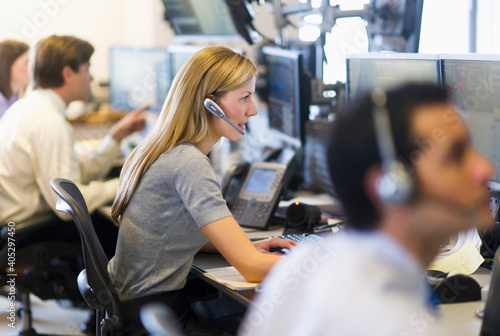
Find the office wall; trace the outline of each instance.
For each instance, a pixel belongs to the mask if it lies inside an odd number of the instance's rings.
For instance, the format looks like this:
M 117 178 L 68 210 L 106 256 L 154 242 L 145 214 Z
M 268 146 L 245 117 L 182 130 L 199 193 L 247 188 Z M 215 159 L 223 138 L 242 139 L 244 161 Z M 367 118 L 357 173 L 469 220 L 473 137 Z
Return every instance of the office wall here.
M 96 82 L 109 79 L 108 55 L 109 45 L 120 45 L 144 47 L 159 46 L 166 46 L 175 42 L 173 33 L 168 23 L 163 20 L 164 7 L 160 0 L 16 0 L 0 0 L 0 40 L 7 38 L 19 39 L 33 46 L 40 38 L 53 34 L 61 34 L 74 35 L 89 41 L 93 44 L 96 50 L 91 62 L 91 70 Z M 274 20 L 268 12 L 267 6 L 257 6 L 258 18 L 255 23 L 272 38 L 274 34 Z M 251 49 L 243 40 L 223 43 L 229 47 L 248 49 L 249 53 L 254 55 Z
M 33 45 L 40 38 L 53 34 L 72 34 L 90 41 L 97 48 L 92 61 L 91 71 L 97 81 L 107 81 L 109 75 L 108 52 L 110 45 L 124 45 L 148 47 L 153 46 L 166 46 L 175 42 L 174 35 L 167 22 L 163 20 L 163 6 L 160 0 L 0 0 L 0 40 L 10 37 L 19 39 Z M 421 38 L 421 53 L 461 53 L 469 51 L 469 13 L 471 0 L 433 0 L 424 2 L 424 13 Z M 500 23 L 495 19 L 500 11 L 500 4 L 494 0 L 478 0 L 478 52 L 493 53 L 500 52 L 500 45 L 497 41 L 496 37 L 500 31 Z M 275 20 L 272 13 L 272 6 L 268 4 L 263 6 L 253 6 L 258 13 L 254 25 L 269 38 L 276 36 Z M 340 55 L 346 50 L 345 45 L 355 45 L 356 40 L 338 36 L 331 48 L 340 50 Z M 251 58 L 255 59 L 255 47 L 249 47 L 243 40 L 239 42 L 224 43 L 230 47 L 245 49 Z M 287 35 L 293 37 L 296 33 L 295 28 L 288 28 Z M 287 4 L 298 2 L 298 0 L 288 0 Z M 291 16 L 292 21 L 297 22 L 297 16 Z M 343 78 L 341 76 L 331 81 Z
M 91 71 L 97 80 L 108 78 L 108 49 L 110 45 L 163 46 L 172 40 L 173 35 L 166 23 L 162 21 L 163 9 L 160 0 L 146 0 L 142 1 L 132 0 L 24 0 L 1 0 L 0 5 L 0 39 L 9 38 L 16 38 L 33 45 L 41 38 L 53 34 L 63 34 L 74 35 L 87 40 L 93 44 L 96 50 L 92 62 Z

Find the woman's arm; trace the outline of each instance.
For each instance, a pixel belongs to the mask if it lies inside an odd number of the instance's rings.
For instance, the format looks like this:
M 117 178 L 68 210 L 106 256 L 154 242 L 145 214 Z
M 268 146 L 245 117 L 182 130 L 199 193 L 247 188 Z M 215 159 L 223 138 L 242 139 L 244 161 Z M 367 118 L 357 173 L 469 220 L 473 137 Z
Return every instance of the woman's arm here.
M 259 242 L 254 245 L 248 238 L 234 218 L 229 216 L 203 226 L 202 230 L 209 240 L 212 245 L 223 255 L 225 259 L 239 271 L 245 278 L 249 282 L 261 282 L 270 269 L 282 256 L 269 253 L 271 249 L 291 248 L 296 242 L 277 238 Z

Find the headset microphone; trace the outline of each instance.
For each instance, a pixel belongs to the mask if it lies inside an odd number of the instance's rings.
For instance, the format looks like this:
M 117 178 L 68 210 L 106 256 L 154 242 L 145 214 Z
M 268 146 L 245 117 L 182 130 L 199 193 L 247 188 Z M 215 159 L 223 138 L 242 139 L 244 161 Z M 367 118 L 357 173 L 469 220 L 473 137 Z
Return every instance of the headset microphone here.
M 372 100 L 375 105 L 374 118 L 375 134 L 381 158 L 383 173 L 376 186 L 377 192 L 382 200 L 391 203 L 405 203 L 409 201 L 414 192 L 414 185 L 413 180 L 405 165 L 400 161 L 396 159 L 395 149 L 390 124 L 389 113 L 385 105 L 387 98 L 386 94 L 381 90 L 377 89 L 372 92 Z
M 225 121 L 234 128 L 242 135 L 245 135 L 245 132 L 242 130 L 227 118 L 225 114 L 222 110 L 214 101 L 209 98 L 205 98 L 204 105 L 207 110 L 214 115 L 219 118 L 224 120 Z

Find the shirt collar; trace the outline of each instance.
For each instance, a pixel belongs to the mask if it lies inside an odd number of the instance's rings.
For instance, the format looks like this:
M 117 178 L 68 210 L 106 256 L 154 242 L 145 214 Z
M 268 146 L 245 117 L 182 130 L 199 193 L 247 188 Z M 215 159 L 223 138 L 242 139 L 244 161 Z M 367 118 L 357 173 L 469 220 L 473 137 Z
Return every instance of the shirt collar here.
M 378 230 L 372 231 L 366 231 L 352 230 L 351 233 L 356 239 L 363 239 L 366 243 L 371 245 L 372 247 L 383 259 L 397 267 L 407 272 L 409 271 L 415 275 L 421 275 L 425 274 L 425 269 L 420 261 L 398 242 L 387 234 Z
M 36 92 L 40 95 L 46 97 L 49 101 L 53 103 L 61 114 L 61 115 L 65 117 L 66 113 L 67 106 L 63 99 L 54 91 L 51 89 L 39 89 L 34 92 Z

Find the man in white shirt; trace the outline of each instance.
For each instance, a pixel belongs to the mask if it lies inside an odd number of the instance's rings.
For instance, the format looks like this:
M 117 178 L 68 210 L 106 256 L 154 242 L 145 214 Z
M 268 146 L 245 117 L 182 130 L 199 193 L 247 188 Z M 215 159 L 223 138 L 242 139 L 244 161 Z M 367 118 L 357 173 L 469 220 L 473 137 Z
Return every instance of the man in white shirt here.
M 494 174 L 493 164 L 472 146 L 469 131 L 459 115 L 448 102 L 445 90 L 431 85 L 412 84 L 388 92 L 365 96 L 345 113 L 338 115 L 333 123 L 327 155 L 331 177 L 338 195 L 343 204 L 347 218 L 346 230 L 316 246 L 296 248 L 271 270 L 239 329 L 239 335 L 301 335 L 373 335 L 387 336 L 426 335 L 458 335 L 452 328 L 440 320 L 435 306 L 430 304 L 431 291 L 424 278 L 424 272 L 438 252 L 440 245 L 454 233 L 476 227 L 483 229 L 492 223 L 487 182 Z
M 39 41 L 35 47 L 31 66 L 35 89 L 31 94 L 15 103 L 6 113 L 0 121 L 0 223 L 19 222 L 53 210 L 61 219 L 70 219 L 64 214 L 54 209 L 58 198 L 50 186 L 51 179 L 58 177 L 73 180 L 80 189 L 87 203 L 90 212 L 114 199 L 118 184 L 117 178 L 106 181 L 102 180 L 110 171 L 113 163 L 120 154 L 120 141 L 132 132 L 143 129 L 145 122 L 144 107 L 130 113 L 113 127 L 95 152 L 80 161 L 74 149 L 74 141 L 73 129 L 65 117 L 66 108 L 70 102 L 78 100 L 88 100 L 90 93 L 90 84 L 92 77 L 89 72 L 89 62 L 94 49 L 89 43 L 75 37 L 54 35 Z

